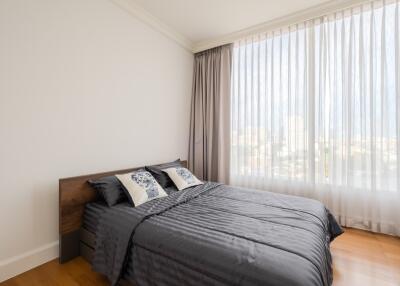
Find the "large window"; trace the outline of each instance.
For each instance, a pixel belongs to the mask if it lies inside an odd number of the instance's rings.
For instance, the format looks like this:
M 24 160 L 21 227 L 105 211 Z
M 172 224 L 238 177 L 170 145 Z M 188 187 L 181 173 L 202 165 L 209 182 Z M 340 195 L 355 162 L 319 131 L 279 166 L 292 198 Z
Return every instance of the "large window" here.
M 270 33 L 259 35 L 237 42 L 234 49 L 231 106 L 231 179 L 233 184 L 261 187 L 274 182 L 293 182 L 316 186 L 327 186 L 344 188 L 348 190 L 366 190 L 382 192 L 398 192 L 400 185 L 400 74 L 399 6 L 395 3 L 384 4 L 375 2 Z

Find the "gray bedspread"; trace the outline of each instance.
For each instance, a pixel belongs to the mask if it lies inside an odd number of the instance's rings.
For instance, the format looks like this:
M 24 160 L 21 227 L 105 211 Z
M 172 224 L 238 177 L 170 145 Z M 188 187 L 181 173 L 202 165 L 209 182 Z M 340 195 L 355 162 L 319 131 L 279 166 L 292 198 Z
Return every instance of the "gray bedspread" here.
M 118 205 L 110 208 L 100 217 L 96 233 L 96 249 L 93 261 L 93 269 L 108 276 L 112 285 L 116 285 L 121 278 L 139 285 L 329 285 L 333 282 L 329 242 L 343 231 L 323 204 L 314 200 L 262 191 L 245 189 L 212 183 L 207 183 L 133 208 L 126 205 Z

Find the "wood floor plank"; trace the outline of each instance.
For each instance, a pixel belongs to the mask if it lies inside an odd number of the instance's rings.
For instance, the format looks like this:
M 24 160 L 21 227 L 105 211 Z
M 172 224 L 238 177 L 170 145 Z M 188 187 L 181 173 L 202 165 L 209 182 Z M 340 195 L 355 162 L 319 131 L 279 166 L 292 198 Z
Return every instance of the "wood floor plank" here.
M 353 229 L 346 229 L 345 233 L 332 242 L 331 249 L 333 258 L 334 280 L 333 286 L 358 285 L 400 286 L 400 238 Z M 108 285 L 107 279 L 103 276 L 92 271 L 90 266 L 83 258 L 79 257 L 70 262 L 60 265 L 56 259 L 6 281 L 0 284 L 2 286 L 23 286 L 27 285 L 38 286 L 78 286 L 82 285 L 89 286 L 97 286 Z

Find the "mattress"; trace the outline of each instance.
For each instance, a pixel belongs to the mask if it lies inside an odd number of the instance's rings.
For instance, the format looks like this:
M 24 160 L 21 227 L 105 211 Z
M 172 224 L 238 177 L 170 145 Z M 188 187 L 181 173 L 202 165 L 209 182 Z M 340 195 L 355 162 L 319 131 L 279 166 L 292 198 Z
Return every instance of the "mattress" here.
M 89 231 L 93 233 L 96 233 L 97 226 L 99 221 L 99 219 L 103 213 L 107 210 L 108 206 L 104 204 L 105 203 L 98 201 L 100 202 L 95 202 L 87 204 L 86 204 L 83 217 L 82 227 Z
M 109 207 L 103 202 L 101 201 L 97 201 L 90 203 L 86 204 L 84 212 L 83 221 L 82 227 L 94 234 L 96 233 L 97 226 L 101 215 L 105 213 Z M 173 187 L 164 188 L 168 195 L 176 192 L 178 191 L 176 187 L 172 186 Z M 117 207 L 121 206 L 130 207 L 129 203 L 127 202 L 123 202 L 112 207 Z

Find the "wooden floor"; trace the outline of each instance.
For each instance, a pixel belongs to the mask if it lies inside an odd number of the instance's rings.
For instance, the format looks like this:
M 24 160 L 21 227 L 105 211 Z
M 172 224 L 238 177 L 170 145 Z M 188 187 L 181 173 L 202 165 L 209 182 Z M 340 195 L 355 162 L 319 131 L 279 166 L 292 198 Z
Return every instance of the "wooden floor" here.
M 346 229 L 346 232 L 335 240 L 331 245 L 331 249 L 333 257 L 334 273 L 334 281 L 333 285 L 354 285 L 373 286 L 400 285 L 400 238 L 383 235 L 352 229 Z M 91 271 L 89 264 L 81 258 L 77 258 L 65 264 L 60 265 L 57 260 L 52 261 L 4 282 L 0 284 L 2 286 L 15 286 L 30 285 L 34 286 L 49 285 L 89 285 L 108 285 L 107 280 L 102 276 Z
M 345 229 L 345 233 L 332 242 L 331 247 L 332 257 L 333 255 L 334 281 L 333 285 L 351 285 L 380 286 L 393 285 L 400 286 L 400 238 L 352 229 Z

